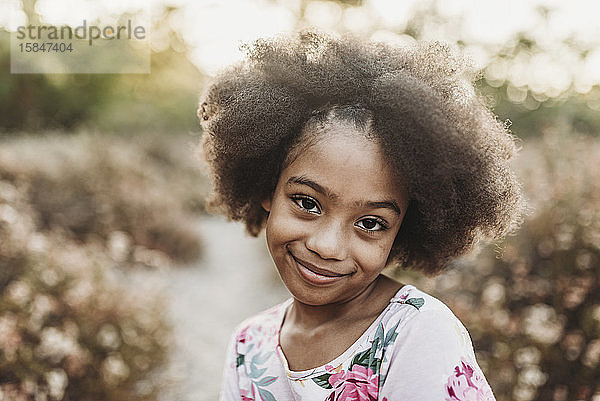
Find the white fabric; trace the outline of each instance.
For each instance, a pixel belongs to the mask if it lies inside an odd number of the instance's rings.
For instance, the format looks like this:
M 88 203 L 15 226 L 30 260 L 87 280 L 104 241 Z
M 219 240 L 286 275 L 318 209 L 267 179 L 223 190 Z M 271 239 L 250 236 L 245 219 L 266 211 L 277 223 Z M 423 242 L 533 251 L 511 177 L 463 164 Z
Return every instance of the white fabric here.
M 337 400 L 342 401 L 399 401 L 404 400 L 417 401 L 496 400 L 476 361 L 469 335 L 463 325 L 442 302 L 408 284 L 400 289 L 377 319 L 352 346 L 331 362 L 319 367 L 305 371 L 290 371 L 285 357 L 278 344 L 279 332 L 287 307 L 292 303 L 291 299 L 243 322 L 234 333 L 230 342 L 224 374 L 221 401 L 275 400 L 280 401 L 296 400 L 313 401 Z

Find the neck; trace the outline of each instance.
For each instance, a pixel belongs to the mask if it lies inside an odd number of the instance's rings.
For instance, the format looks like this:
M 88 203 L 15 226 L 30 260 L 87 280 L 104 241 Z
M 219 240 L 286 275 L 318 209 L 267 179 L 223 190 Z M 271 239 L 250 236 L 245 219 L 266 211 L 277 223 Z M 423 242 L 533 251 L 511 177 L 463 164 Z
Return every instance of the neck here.
M 371 318 L 374 315 L 378 315 L 385 307 L 391 297 L 402 285 L 385 276 L 380 275 L 361 292 L 351 299 L 338 303 L 323 305 L 311 305 L 305 304 L 294 298 L 293 303 L 286 316 L 286 320 L 293 322 L 296 325 L 309 329 L 318 327 L 326 323 L 345 321 L 350 322 L 358 320 Z

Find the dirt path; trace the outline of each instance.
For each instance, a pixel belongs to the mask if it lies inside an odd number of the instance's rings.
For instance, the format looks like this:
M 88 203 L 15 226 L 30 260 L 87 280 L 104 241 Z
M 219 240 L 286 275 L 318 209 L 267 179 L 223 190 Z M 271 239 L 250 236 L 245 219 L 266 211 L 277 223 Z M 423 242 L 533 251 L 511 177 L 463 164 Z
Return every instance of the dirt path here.
M 263 237 L 255 238 L 246 235 L 241 224 L 228 222 L 218 218 L 210 217 L 199 222 L 205 246 L 204 258 L 196 265 L 185 268 L 177 268 L 167 273 L 168 316 L 174 327 L 174 346 L 163 382 L 167 386 L 160 397 L 160 401 L 201 401 L 216 400 L 220 385 L 226 347 L 233 328 L 247 317 L 284 300 L 289 296 L 273 269 Z

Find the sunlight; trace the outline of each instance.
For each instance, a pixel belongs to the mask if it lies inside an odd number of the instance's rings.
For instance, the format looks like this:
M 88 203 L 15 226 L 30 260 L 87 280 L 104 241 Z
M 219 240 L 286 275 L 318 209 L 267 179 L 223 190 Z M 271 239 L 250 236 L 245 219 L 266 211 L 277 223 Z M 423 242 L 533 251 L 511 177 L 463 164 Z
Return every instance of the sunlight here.
M 201 71 L 211 74 L 241 58 L 240 44 L 262 37 L 290 31 L 306 24 L 330 31 L 349 31 L 379 40 L 404 44 L 412 41 L 403 33 L 416 13 L 427 14 L 432 6 L 439 18 L 425 19 L 424 38 L 464 42 L 466 51 L 480 68 L 487 67 L 493 56 L 504 46 L 514 40 L 516 33 L 523 32 L 534 41 L 541 51 L 553 54 L 543 61 L 516 58 L 509 67 L 496 61 L 489 68 L 488 75 L 498 82 L 508 79 L 517 87 L 528 85 L 536 91 L 556 93 L 572 83 L 577 92 L 584 93 L 600 82 L 600 58 L 598 51 L 591 50 L 586 57 L 580 58 L 573 49 L 581 48 L 594 49 L 600 40 L 600 24 L 596 23 L 600 11 L 600 3 L 593 0 L 575 0 L 567 3 L 557 0 L 508 0 L 504 2 L 469 0 L 447 2 L 382 0 L 367 0 L 361 7 L 344 7 L 334 2 L 319 0 L 306 2 L 305 21 L 299 25 L 297 20 L 301 2 L 297 0 L 274 1 L 262 0 L 204 0 L 192 2 L 184 0 L 112 0 L 100 3 L 89 0 L 65 1 L 37 0 L 36 10 L 44 23 L 80 25 L 83 18 L 100 18 L 111 23 L 120 14 L 146 7 L 151 8 L 155 16 L 165 7 L 176 7 L 165 24 L 158 23 L 158 28 L 152 35 L 152 49 L 159 52 L 169 46 L 168 33 L 170 29 L 180 32 L 188 51 L 188 57 Z M 27 23 L 20 0 L 6 0 L 0 6 L 0 25 L 12 30 Z M 572 46 L 564 51 L 564 41 L 569 41 Z

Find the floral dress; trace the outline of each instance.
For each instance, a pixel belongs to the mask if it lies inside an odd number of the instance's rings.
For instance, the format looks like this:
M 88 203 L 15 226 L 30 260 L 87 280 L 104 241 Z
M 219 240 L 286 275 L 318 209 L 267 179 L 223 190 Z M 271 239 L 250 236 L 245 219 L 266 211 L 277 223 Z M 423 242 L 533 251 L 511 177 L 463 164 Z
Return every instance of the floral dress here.
M 289 401 L 377 401 L 485 401 L 496 400 L 475 358 L 470 338 L 462 324 L 442 302 L 410 285 L 406 285 L 397 292 L 385 309 L 357 341 L 338 357 L 323 366 L 303 371 L 291 371 L 279 344 L 279 332 L 286 310 L 293 303 L 291 299 L 247 320 L 235 331 L 229 346 L 220 401 Z

